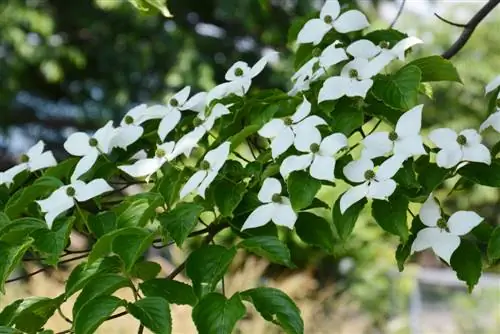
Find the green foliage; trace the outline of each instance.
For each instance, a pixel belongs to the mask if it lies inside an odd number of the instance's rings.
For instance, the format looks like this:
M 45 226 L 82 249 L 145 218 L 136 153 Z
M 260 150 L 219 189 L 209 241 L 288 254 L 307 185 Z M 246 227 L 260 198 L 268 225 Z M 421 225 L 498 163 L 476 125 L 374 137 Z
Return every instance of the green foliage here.
M 178 246 L 181 246 L 197 224 L 200 214 L 204 211 L 204 207 L 200 205 L 191 203 L 181 203 L 172 210 L 159 216 L 158 218 L 162 227 L 162 232 L 165 238 L 171 237 L 175 241 Z
M 388 106 L 396 109 L 407 110 L 416 105 L 418 96 L 418 91 L 421 80 L 422 74 L 421 70 L 416 66 L 409 66 L 401 69 L 397 72 L 389 76 L 384 76 L 376 79 L 373 88 L 373 93 L 376 98 L 384 103 Z
M 470 292 L 478 282 L 482 272 L 482 265 L 481 254 L 476 245 L 471 242 L 466 240 L 462 240 L 459 247 L 453 254 L 451 258 L 450 264 L 452 268 L 457 274 L 458 278 L 466 283 Z
M 145 326 L 154 333 L 161 334 L 170 334 L 172 331 L 172 321 L 168 302 L 164 298 L 158 297 L 146 297 L 133 303 L 129 303 L 127 306 L 127 310 Z
M 421 79 L 422 82 L 439 81 L 453 81 L 457 82 L 462 83 L 462 81 L 457 70 L 451 61 L 445 59 L 440 56 L 431 56 L 429 57 L 421 58 L 413 61 L 407 64 L 406 67 L 415 66 L 419 68 L 422 74 Z
M 26 251 L 30 247 L 34 240 L 29 237 L 20 244 L 16 245 L 11 245 L 4 242 L 0 240 L 0 254 L 3 254 L 0 258 L 0 292 L 5 293 L 4 285 L 6 280 L 16 267 Z
M 334 239 L 334 227 L 332 223 L 323 218 L 308 212 L 302 212 L 298 214 L 298 219 L 295 225 L 296 232 L 300 239 L 308 244 L 320 247 L 328 252 L 332 252 L 335 240 Z
M 409 203 L 407 199 L 396 191 L 387 201 L 383 200 L 373 200 L 372 207 L 372 215 L 378 225 L 382 227 L 386 231 L 400 237 L 403 243 L 407 241 L 409 235 L 409 231 L 407 223 L 407 212 Z
M 169 303 L 174 304 L 185 305 L 189 305 L 193 306 L 197 304 L 197 298 L 191 286 L 187 284 L 173 280 L 169 279 L 152 279 L 144 282 L 140 284 L 140 288 L 144 295 L 153 297 L 156 296 L 161 296 L 166 299 Z
M 232 333 L 237 321 L 241 319 L 245 314 L 246 310 L 238 293 L 234 295 L 229 299 L 222 295 L 217 293 L 210 293 L 203 297 L 200 301 L 193 309 L 192 317 L 200 334 Z
M 284 265 L 291 268 L 295 267 L 291 260 L 290 253 L 286 245 L 282 241 L 277 238 L 273 236 L 256 236 L 244 240 L 238 244 L 238 247 L 246 249 L 248 251 L 265 258 L 272 262 Z
M 93 333 L 118 307 L 126 305 L 124 301 L 114 296 L 102 296 L 89 301 L 75 316 L 73 326 L 73 330 L 75 334 L 88 334 Z
M 321 187 L 321 182 L 318 180 L 311 177 L 309 173 L 301 171 L 290 173 L 287 182 L 288 190 L 290 197 L 291 204 L 294 210 L 298 211 L 307 207 L 311 205 L 317 193 Z
M 366 199 L 361 200 L 360 202 L 356 203 L 349 208 L 342 215 L 340 208 L 340 200 L 342 196 L 340 196 L 335 203 L 333 207 L 332 216 L 333 222 L 338 235 L 342 241 L 346 241 L 353 231 L 356 222 L 360 214 L 367 202 Z

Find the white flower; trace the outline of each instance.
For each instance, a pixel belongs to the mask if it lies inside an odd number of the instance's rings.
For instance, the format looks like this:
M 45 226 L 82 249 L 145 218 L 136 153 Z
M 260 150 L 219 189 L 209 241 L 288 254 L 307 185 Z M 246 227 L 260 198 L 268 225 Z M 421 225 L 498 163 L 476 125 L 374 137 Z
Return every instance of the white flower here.
M 200 164 L 200 170 L 193 174 L 181 190 L 180 195 L 181 200 L 189 194 L 194 191 L 202 197 L 204 198 L 206 190 L 216 177 L 218 173 L 228 158 L 230 150 L 230 142 L 226 141 L 214 149 L 210 151 L 205 155 L 204 159 Z
M 419 231 L 411 247 L 411 253 L 429 248 L 437 255 L 449 264 L 452 254 L 458 247 L 460 243 L 460 237 L 468 233 L 482 222 L 483 218 L 471 211 L 459 211 L 450 216 L 448 221 L 442 218 L 440 208 L 431 194 L 421 208 L 419 214 L 420 220 L 428 227 Z
M 57 162 L 54 157 L 51 151 L 43 152 L 45 145 L 43 141 L 38 141 L 35 145 L 30 148 L 26 153 L 21 156 L 21 163 L 3 172 L 0 172 L 0 185 L 5 184 L 9 187 L 12 183 L 15 176 L 25 170 L 32 172 L 49 167 L 57 165 Z
M 90 136 L 83 132 L 77 132 L 70 135 L 64 144 L 66 151 L 72 155 L 82 157 L 77 164 L 71 178 L 71 182 L 75 181 L 86 172 L 91 169 L 100 154 L 108 154 L 112 148 L 111 142 L 115 134 L 115 130 L 111 120 L 105 126 L 97 130 L 93 136 Z
M 128 165 L 118 166 L 118 168 L 133 177 L 138 178 L 145 177 L 147 182 L 149 182 L 150 177 L 159 169 L 162 167 L 165 162 L 172 160 L 172 153 L 174 149 L 175 143 L 173 142 L 168 142 L 157 146 L 154 158 L 145 158 L 139 159 L 132 165 Z
M 271 146 L 272 152 L 272 157 L 276 158 L 290 148 L 295 141 L 296 133 L 300 128 L 305 129 L 302 131 L 319 132 L 315 126 L 327 124 L 323 119 L 317 116 L 309 116 L 311 109 L 311 105 L 305 97 L 302 102 L 298 107 L 295 113 L 291 117 L 283 119 L 274 119 L 264 125 L 258 132 L 260 136 L 267 138 L 272 138 Z M 301 132 L 305 135 L 306 135 L 306 132 Z
M 371 77 L 378 73 L 377 69 L 374 68 L 372 63 L 366 59 L 358 58 L 351 61 L 344 66 L 341 72 L 340 76 L 334 76 L 327 79 L 320 90 L 318 98 L 318 102 L 321 102 L 331 100 L 336 100 L 344 96 L 354 97 L 355 96 L 366 97 L 367 93 L 374 83 Z
M 500 75 L 499 75 L 488 84 L 485 88 L 485 94 L 487 94 L 495 90 L 500 87 Z M 498 99 L 500 99 L 500 91 L 497 98 Z
M 50 229 L 53 222 L 58 215 L 71 208 L 75 205 L 75 201 L 79 202 L 83 202 L 107 192 L 114 190 L 104 179 L 97 179 L 85 184 L 83 181 L 77 180 L 68 185 L 63 186 L 54 191 L 48 198 L 36 201 L 40 207 L 42 212 L 46 213 L 45 219 Z
M 241 230 L 263 226 L 271 221 L 280 226 L 284 226 L 292 230 L 297 219 L 297 215 L 291 206 L 289 198 L 280 195 L 282 190 L 280 182 L 274 178 L 266 178 L 258 194 L 258 199 L 263 204 L 255 209 L 248 217 L 242 226 Z
M 407 158 L 416 155 L 425 155 L 426 151 L 423 145 L 423 140 L 420 134 L 423 105 L 418 105 L 405 113 L 400 117 L 393 132 L 377 132 L 367 136 L 362 142 L 364 146 L 362 153 L 363 157 L 370 159 L 377 157 L 384 156 L 391 151 L 403 158 Z
M 300 31 L 297 37 L 297 43 L 301 44 L 308 43 L 319 44 L 327 32 L 329 32 L 332 28 L 341 33 L 346 33 L 361 30 L 369 26 L 369 22 L 364 14 L 357 10 L 350 10 L 340 15 L 340 5 L 338 0 L 327 0 L 321 10 L 319 19 L 315 18 L 307 21 Z
M 472 129 L 464 130 L 458 134 L 454 131 L 448 128 L 441 128 L 432 131 L 429 135 L 429 139 L 439 148 L 441 149 L 436 156 L 436 162 L 439 167 L 447 168 L 451 168 L 462 162 L 477 162 L 484 163 L 489 165 L 491 162 L 491 155 L 487 147 L 481 144 L 481 136 L 476 130 Z
M 198 93 L 188 100 L 190 92 L 190 86 L 187 86 L 170 98 L 166 106 L 156 106 L 156 108 L 161 109 L 157 112 L 163 112 L 163 116 L 158 128 L 158 133 L 160 140 L 164 141 L 166 137 L 175 127 L 179 122 L 181 118 L 181 111 L 186 110 L 197 110 L 200 108 L 200 104 L 203 105 L 203 100 L 205 97 L 204 93 Z
M 393 194 L 396 188 L 396 183 L 392 178 L 401 167 L 404 160 L 397 156 L 393 156 L 382 163 L 376 172 L 374 170 L 374 165 L 371 160 L 364 158 L 351 162 L 344 167 L 343 171 L 346 178 L 352 182 L 361 183 L 345 192 L 340 201 L 340 209 L 342 214 L 352 205 L 364 198 L 384 200 Z
M 479 130 L 481 132 L 491 126 L 495 130 L 500 133 L 500 109 L 498 109 L 498 110 L 490 115 L 489 116 L 481 125 Z
M 231 66 L 228 70 L 225 75 L 225 79 L 228 81 L 228 85 L 222 86 L 226 88 L 226 94 L 230 94 L 233 93 L 239 96 L 245 95 L 248 91 L 252 83 L 252 79 L 262 72 L 271 57 L 275 56 L 277 52 L 272 52 L 265 55 L 251 67 L 247 63 L 242 61 L 238 61 Z
M 319 132 L 308 132 L 308 136 L 298 133 L 294 144 L 298 151 L 308 153 L 300 156 L 294 155 L 285 158 L 280 167 L 280 172 L 284 179 L 293 171 L 304 170 L 310 167 L 309 172 L 312 177 L 321 180 L 334 181 L 334 171 L 336 162 L 334 155 L 342 148 L 348 145 L 347 138 L 344 134 L 336 133 L 326 137 L 322 140 Z

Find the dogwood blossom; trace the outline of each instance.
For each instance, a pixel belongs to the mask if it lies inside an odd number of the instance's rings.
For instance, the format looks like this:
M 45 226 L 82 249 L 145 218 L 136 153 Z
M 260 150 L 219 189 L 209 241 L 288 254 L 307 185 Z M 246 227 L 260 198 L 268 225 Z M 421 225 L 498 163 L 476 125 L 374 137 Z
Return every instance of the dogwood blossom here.
M 108 154 L 112 149 L 111 141 L 116 133 L 111 120 L 105 126 L 97 130 L 94 135 L 90 136 L 83 132 L 77 132 L 70 135 L 63 145 L 66 151 L 72 155 L 82 157 L 77 164 L 71 177 L 71 181 L 74 182 L 85 173 L 92 168 L 100 154 Z
M 343 194 L 340 200 L 340 210 L 342 214 L 350 207 L 357 202 L 364 198 L 385 200 L 396 190 L 396 183 L 392 178 L 401 167 L 404 160 L 398 156 L 393 156 L 385 161 L 379 166 L 377 171 L 374 171 L 374 164 L 371 159 L 363 158 L 350 162 L 344 167 L 343 171 L 346 178 L 352 182 L 361 184 L 352 187 Z
M 0 185 L 5 184 L 8 186 L 12 184 L 14 177 L 25 170 L 32 172 L 49 167 L 57 165 L 57 162 L 54 157 L 51 151 L 43 152 L 45 145 L 43 141 L 38 141 L 35 145 L 30 148 L 27 152 L 20 157 L 21 163 L 15 166 L 14 166 L 3 172 L 0 172 Z
M 60 214 L 74 206 L 76 202 L 84 202 L 102 194 L 114 190 L 104 179 L 96 179 L 88 183 L 86 183 L 80 180 L 76 180 L 69 185 L 62 186 L 56 190 L 46 199 L 36 201 L 40 207 L 42 212 L 46 213 L 45 215 L 45 219 L 50 229 L 53 222 Z
M 277 179 L 269 177 L 265 179 L 259 192 L 258 193 L 258 199 L 263 204 L 255 209 L 248 217 L 242 226 L 241 230 L 263 226 L 271 221 L 280 226 L 284 226 L 292 230 L 297 219 L 297 215 L 294 211 L 288 198 L 284 196 L 281 196 L 282 188 L 281 184 Z
M 500 75 L 499 75 L 489 83 L 488 84 L 485 89 L 485 94 L 491 93 L 493 91 L 500 87 Z M 500 99 L 500 91 L 497 98 L 498 99 Z
M 319 132 L 311 132 L 309 136 L 306 136 L 298 134 L 294 144 L 297 149 L 301 152 L 305 152 L 307 154 L 299 155 L 291 155 L 284 159 L 280 167 L 280 172 L 284 179 L 292 172 L 309 168 L 309 172 L 312 177 L 321 180 L 334 181 L 334 171 L 336 161 L 334 155 L 341 149 L 348 145 L 347 138 L 344 134 L 336 133 L 321 139 Z
M 318 102 L 321 102 L 331 100 L 336 100 L 344 96 L 354 97 L 355 96 L 366 97 L 367 93 L 374 83 L 371 77 L 378 73 L 378 69 L 374 68 L 369 60 L 361 58 L 358 58 L 351 61 L 344 66 L 339 76 L 334 76 L 329 78 L 324 82 L 322 87 L 319 92 Z
M 431 131 L 428 138 L 441 150 L 437 153 L 436 160 L 437 165 L 444 168 L 451 168 L 462 162 L 475 162 L 484 163 L 489 165 L 491 162 L 491 154 L 487 147 L 481 144 L 481 136 L 475 129 L 468 129 L 464 130 L 458 134 L 454 131 L 448 128 L 442 128 Z
M 460 245 L 460 237 L 468 233 L 482 222 L 483 218 L 471 211 L 458 211 L 451 215 L 448 220 L 442 218 L 441 210 L 431 193 L 421 208 L 419 214 L 420 219 L 427 227 L 419 231 L 411 247 L 411 253 L 429 248 L 432 248 L 435 254 L 449 264 L 451 257 L 454 252 Z
M 309 116 L 311 109 L 311 104 L 305 97 L 302 102 L 298 107 L 295 113 L 290 117 L 283 119 L 274 119 L 264 125 L 258 132 L 260 136 L 273 139 L 271 140 L 272 157 L 276 158 L 290 148 L 294 142 L 299 129 L 302 129 L 301 134 L 305 136 L 309 135 L 309 133 L 319 133 L 315 126 L 327 124 L 323 119 L 315 115 Z
M 155 173 L 162 167 L 165 162 L 172 160 L 172 154 L 175 146 L 175 142 L 167 142 L 157 146 L 154 158 L 147 158 L 138 159 L 134 164 L 130 165 L 126 165 L 118 166 L 118 168 L 133 177 L 138 178 L 145 177 L 147 182 L 149 182 L 150 177 Z
M 323 38 L 332 28 L 341 33 L 346 33 L 361 30 L 369 26 L 369 22 L 364 14 L 357 10 L 350 10 L 341 14 L 341 9 L 338 0 L 327 0 L 324 4 L 320 12 L 320 18 L 315 18 L 308 21 L 305 24 L 299 32 L 297 38 L 297 44 L 313 43 L 315 45 L 319 44 Z
M 392 151 L 396 155 L 406 158 L 416 155 L 422 155 L 427 154 L 423 145 L 423 140 L 420 134 L 423 105 L 418 105 L 405 113 L 401 116 L 396 124 L 395 131 L 391 132 L 376 132 L 367 136 L 362 142 L 364 147 L 361 155 L 368 159 L 383 156 Z
M 480 133 L 481 132 L 485 130 L 489 127 L 491 126 L 495 131 L 500 132 L 500 109 L 497 109 L 499 110 L 495 112 L 490 115 L 489 116 L 481 125 L 479 129 L 480 129 Z
M 229 156 L 230 148 L 230 142 L 226 141 L 214 149 L 210 151 L 205 155 L 204 159 L 200 164 L 200 170 L 195 173 L 191 177 L 183 187 L 180 192 L 180 197 L 181 199 L 185 197 L 190 193 L 195 192 L 204 198 L 206 190 L 216 177 L 219 171 L 223 166 Z
M 251 67 L 246 62 L 242 61 L 238 61 L 231 66 L 226 72 L 225 77 L 228 83 L 226 86 L 220 86 L 226 88 L 226 94 L 230 94 L 233 93 L 239 96 L 245 95 L 248 91 L 252 83 L 252 79 L 262 72 L 265 67 L 269 61 L 270 58 L 276 55 L 276 52 L 272 52 L 265 55 Z

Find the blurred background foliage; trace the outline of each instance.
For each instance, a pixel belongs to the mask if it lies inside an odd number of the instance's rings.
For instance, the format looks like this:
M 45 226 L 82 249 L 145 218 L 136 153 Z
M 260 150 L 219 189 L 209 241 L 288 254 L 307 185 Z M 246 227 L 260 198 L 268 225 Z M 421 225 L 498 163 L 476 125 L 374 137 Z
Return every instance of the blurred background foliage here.
M 321 6 L 322 1 L 298 0 L 168 0 L 168 6 L 175 18 L 168 19 L 161 15 L 143 15 L 125 0 L 10 0 L 0 2 L 0 171 L 16 163 L 16 156 L 37 140 L 42 138 L 59 158 L 63 158 L 62 144 L 69 133 L 76 130 L 92 131 L 110 119 L 119 120 L 128 109 L 140 103 L 158 103 L 186 85 L 191 85 L 195 91 L 207 90 L 223 80 L 225 71 L 238 59 L 253 63 L 267 50 L 274 49 L 281 53 L 281 61 L 255 79 L 253 89 L 276 88 L 287 90 L 293 69 L 292 60 L 293 46 L 288 42 L 287 31 L 297 18 L 311 14 Z M 369 219 L 367 211 L 348 242 L 338 244 L 332 255 L 325 255 L 323 251 L 305 248 L 293 235 L 289 235 L 289 243 L 299 271 L 315 280 L 314 289 L 304 291 L 310 303 L 322 304 L 322 312 L 313 307 L 309 324 L 314 323 L 320 313 L 331 320 L 342 321 L 349 319 L 363 322 L 371 332 L 385 332 L 396 308 L 406 309 L 412 285 L 407 279 L 395 283 L 390 273 L 397 269 L 394 254 L 398 240 L 387 235 Z M 465 84 L 434 84 L 433 100 L 422 100 L 426 105 L 424 127 L 433 128 L 444 125 L 458 129 L 478 125 L 487 115 L 484 85 L 500 72 L 500 9 L 481 25 L 465 48 L 453 59 Z M 425 40 L 426 45 L 416 48 L 411 58 L 440 53 L 454 42 L 461 29 L 412 11 L 405 11 L 395 27 Z M 445 202 L 450 210 L 463 209 L 477 210 L 492 226 L 498 223 L 498 191 L 476 187 L 453 195 Z M 387 28 L 395 13 L 395 8 L 387 14 L 383 0 L 359 1 L 376 29 Z M 456 22 L 464 22 L 478 9 L 459 2 L 449 5 L 448 11 L 439 13 Z M 432 254 L 425 252 L 416 259 L 421 265 L 442 266 Z M 259 274 L 275 279 L 288 275 L 279 268 L 265 267 Z M 340 189 L 324 193 L 324 199 L 331 204 L 340 193 Z M 440 191 L 444 197 L 454 184 L 450 184 Z M 243 261 L 240 268 L 234 267 L 235 278 L 245 265 Z M 320 291 L 328 291 L 328 298 L 320 298 Z M 355 6 L 353 1 L 346 0 L 344 5 Z M 318 329 L 307 333 L 324 333 Z M 332 333 L 329 328 L 326 324 L 325 333 Z M 298 284 L 296 292 L 304 288 Z

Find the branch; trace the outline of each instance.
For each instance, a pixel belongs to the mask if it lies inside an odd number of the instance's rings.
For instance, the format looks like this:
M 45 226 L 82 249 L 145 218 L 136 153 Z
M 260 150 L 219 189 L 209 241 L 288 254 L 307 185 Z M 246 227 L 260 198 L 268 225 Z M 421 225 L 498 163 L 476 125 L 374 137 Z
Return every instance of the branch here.
M 402 14 L 403 13 L 406 2 L 406 0 L 402 0 L 401 4 L 395 18 L 393 20 L 389 27 L 389 28 L 393 28 L 399 19 Z
M 458 53 L 465 45 L 468 41 L 472 35 L 476 28 L 481 22 L 500 2 L 500 0 L 489 0 L 473 18 L 466 24 L 462 33 L 454 44 L 447 50 L 442 54 L 442 58 L 449 59 Z
M 433 14 L 436 16 L 436 17 L 444 22 L 453 26 L 464 28 L 468 27 L 467 26 L 467 24 L 464 24 L 456 23 L 445 18 L 436 13 Z

